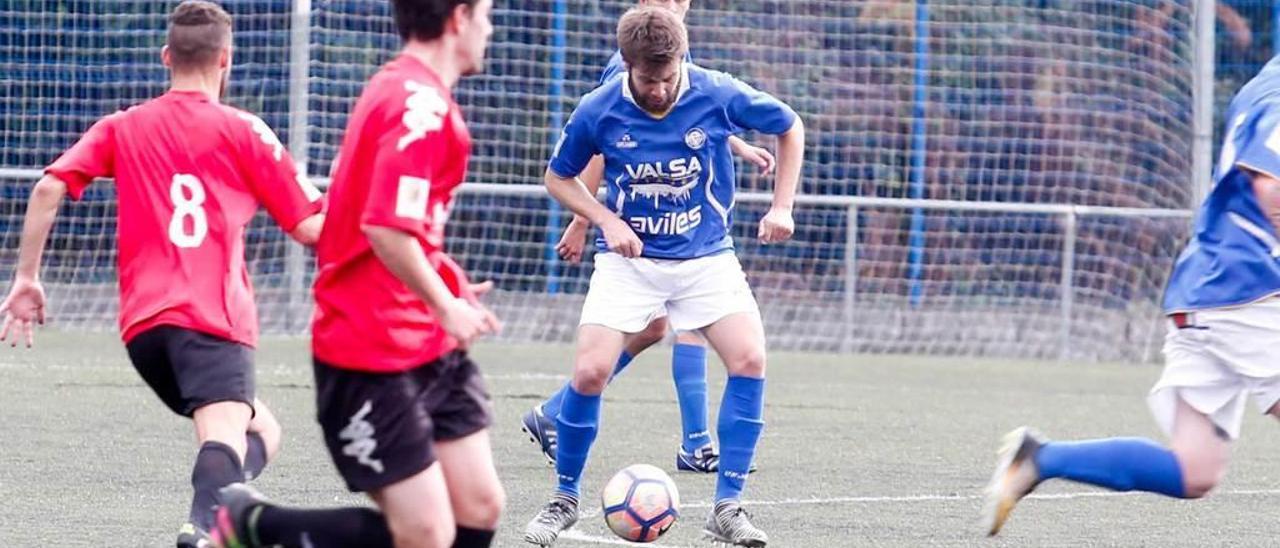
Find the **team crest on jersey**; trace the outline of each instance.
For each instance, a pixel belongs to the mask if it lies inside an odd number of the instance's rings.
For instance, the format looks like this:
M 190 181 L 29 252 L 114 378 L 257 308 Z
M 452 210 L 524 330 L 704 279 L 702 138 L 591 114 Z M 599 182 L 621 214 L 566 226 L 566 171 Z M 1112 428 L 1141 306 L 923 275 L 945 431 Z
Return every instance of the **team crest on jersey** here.
M 633 149 L 638 147 L 638 143 L 632 139 L 629 133 L 622 136 L 615 144 L 616 147 L 620 149 Z
M 705 131 L 700 128 L 693 128 L 688 131 L 685 136 L 685 142 L 687 146 L 694 150 L 700 150 L 706 145 L 707 137 Z

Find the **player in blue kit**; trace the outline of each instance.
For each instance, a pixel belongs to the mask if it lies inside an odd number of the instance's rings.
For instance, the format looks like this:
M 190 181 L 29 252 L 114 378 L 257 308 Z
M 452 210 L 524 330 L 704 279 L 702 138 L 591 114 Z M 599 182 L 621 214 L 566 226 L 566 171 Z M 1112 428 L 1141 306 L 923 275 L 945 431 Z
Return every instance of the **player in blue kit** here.
M 672 355 L 672 373 L 681 414 L 682 440 L 676 451 L 676 468 L 685 472 L 715 473 L 718 468 L 719 454 L 712 442 L 708 426 L 706 367 L 706 343 L 697 332 L 677 332 Z M 539 448 L 550 463 L 555 463 L 557 433 L 555 423 L 569 386 L 567 382 L 561 389 L 522 416 L 522 429 Z M 622 372 L 637 355 L 661 341 L 670 329 L 664 314 L 656 318 L 641 332 L 628 334 L 624 349 L 614 365 L 613 376 Z M 561 257 L 570 262 L 580 261 L 591 222 L 576 214 L 556 246 Z M 775 167 L 775 159 L 768 150 L 749 144 L 737 136 L 729 136 L 729 145 L 735 155 L 758 167 L 765 175 Z M 603 175 L 603 158 L 597 154 L 578 177 L 593 194 L 600 188 Z M 673 11 L 683 22 L 690 7 L 690 0 L 639 0 L 638 5 L 660 7 Z M 600 86 L 626 71 L 620 50 L 611 57 L 600 78 Z M 687 51 L 683 60 L 692 62 Z
M 984 525 L 990 535 L 998 533 L 1016 503 L 1046 479 L 1061 478 L 1121 491 L 1139 490 L 1188 500 L 1205 496 L 1219 483 L 1226 471 L 1232 441 L 1238 437 L 1247 400 L 1252 398 L 1259 411 L 1280 418 L 1280 269 L 1280 70 L 1278 56 L 1236 94 L 1228 109 L 1227 128 L 1212 191 L 1198 212 L 1194 235 L 1176 262 L 1163 302 L 1170 326 L 1164 346 L 1165 369 L 1147 398 L 1156 420 L 1171 440 L 1167 447 L 1146 438 L 1113 438 L 1075 442 L 1048 442 L 1024 426 L 1007 435 L 987 495 Z
M 730 230 L 734 205 L 735 173 L 727 137 L 741 127 L 779 136 L 778 170 L 772 207 L 760 222 L 759 237 L 765 244 L 785 241 L 795 229 L 791 213 L 805 147 L 803 124 L 789 106 L 727 75 L 683 62 L 688 42 L 683 22 L 668 10 L 638 6 L 625 14 L 618 26 L 618 39 L 628 72 L 585 96 L 568 122 L 545 175 L 548 190 L 561 203 L 602 229 L 593 275 L 580 322 L 573 380 L 556 422 L 559 435 L 556 464 L 559 483 L 554 496 L 526 528 L 525 541 L 547 547 L 577 521 L 581 475 L 599 424 L 601 397 L 627 333 L 639 332 L 663 310 L 676 331 L 700 331 L 725 363 L 729 376 L 717 427 L 721 450 L 715 501 L 704 530 L 715 541 L 750 547 L 766 546 L 768 536 L 750 522 L 739 501 L 763 426 L 765 351 L 763 328 L 757 305 L 735 255 Z M 576 178 L 595 154 L 604 155 L 607 197 L 605 206 Z

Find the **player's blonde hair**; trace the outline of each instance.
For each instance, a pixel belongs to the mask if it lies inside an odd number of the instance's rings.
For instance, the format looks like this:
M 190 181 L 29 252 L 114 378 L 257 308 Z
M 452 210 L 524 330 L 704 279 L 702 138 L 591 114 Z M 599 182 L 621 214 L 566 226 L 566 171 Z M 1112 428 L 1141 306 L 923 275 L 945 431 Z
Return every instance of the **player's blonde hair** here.
M 668 9 L 652 6 L 637 6 L 627 11 L 618 23 L 617 37 L 622 57 L 628 65 L 652 67 L 669 65 L 683 58 L 688 50 L 688 36 L 686 27 L 680 19 Z
M 231 43 L 232 17 L 217 4 L 203 0 L 185 0 L 177 6 L 170 15 L 167 40 L 171 62 L 174 68 L 179 70 L 204 69 L 218 62 L 219 53 Z

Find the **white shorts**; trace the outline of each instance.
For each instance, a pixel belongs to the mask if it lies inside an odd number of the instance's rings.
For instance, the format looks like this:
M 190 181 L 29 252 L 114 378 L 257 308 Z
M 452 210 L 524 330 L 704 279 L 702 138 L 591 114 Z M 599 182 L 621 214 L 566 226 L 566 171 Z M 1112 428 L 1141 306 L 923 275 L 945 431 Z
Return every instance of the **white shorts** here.
M 1168 435 L 1172 435 L 1177 399 L 1181 398 L 1193 408 L 1206 415 L 1233 440 L 1238 438 L 1247 400 L 1251 397 L 1260 412 L 1265 413 L 1280 400 L 1280 297 L 1266 300 L 1236 308 L 1199 311 L 1187 315 L 1189 325 L 1180 328 L 1170 323 L 1163 350 L 1166 362 L 1162 375 L 1149 394 L 1148 402 L 1158 424 Z
M 595 254 L 595 268 L 583 307 L 580 325 L 600 325 L 626 333 L 640 332 L 654 319 L 666 315 L 675 331 L 691 331 L 701 329 L 729 315 L 742 312 L 759 313 L 758 307 L 736 255 L 728 252 L 691 260 L 629 259 L 614 253 Z

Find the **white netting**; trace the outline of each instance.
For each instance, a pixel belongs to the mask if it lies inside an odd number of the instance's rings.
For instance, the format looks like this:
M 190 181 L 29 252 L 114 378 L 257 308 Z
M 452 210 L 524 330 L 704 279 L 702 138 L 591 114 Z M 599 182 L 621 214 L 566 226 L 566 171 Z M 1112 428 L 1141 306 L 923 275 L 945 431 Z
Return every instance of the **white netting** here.
M 39 169 L 51 162 L 99 117 L 163 93 L 167 86 L 167 73 L 158 56 L 165 39 L 166 19 L 176 2 L 127 0 L 72 0 L 50 1 L 9 0 L 0 3 L 0 127 L 0 168 L 7 168 L 0 180 L 0 273 L 7 282 L 14 265 L 26 198 L 38 174 L 20 173 L 18 169 Z M 82 201 L 70 203 L 61 211 L 45 257 L 44 280 L 50 295 L 52 320 L 60 324 L 107 330 L 115 325 L 116 298 L 114 186 L 108 180 L 91 185 Z M 289 7 L 286 2 L 254 0 L 220 2 L 235 16 L 235 64 L 229 96 L 232 103 L 257 113 L 287 139 L 289 27 Z M 280 324 L 288 311 L 274 304 L 284 302 L 284 241 L 266 219 L 260 219 L 248 233 L 248 251 L 266 324 Z
M 804 193 L 833 197 L 870 197 L 1179 209 L 1191 206 L 1192 15 L 1188 0 L 935 0 L 931 2 L 835 0 L 697 0 L 689 17 L 695 60 L 731 72 L 795 105 L 810 129 Z M 1132 212 L 1127 216 L 1000 211 L 922 210 L 883 205 L 835 203 L 798 209 L 796 242 L 765 249 L 752 240 L 762 205 L 743 203 L 735 233 L 776 348 L 997 355 L 1146 359 L 1155 336 L 1159 293 L 1177 247 L 1186 234 L 1186 220 Z M 0 167 L 37 168 L 51 160 L 97 117 L 162 91 L 164 76 L 156 58 L 168 2 L 14 1 L 0 7 Z M 538 185 L 558 124 L 593 85 L 612 50 L 616 17 L 633 2 L 618 0 L 535 0 L 497 4 L 487 74 L 464 81 L 458 93 L 476 140 L 471 181 L 510 185 Z M 565 221 L 541 194 L 517 190 L 464 196 L 451 224 L 452 249 L 477 278 L 493 278 L 503 288 L 494 298 L 513 339 L 569 340 L 590 269 L 548 259 L 548 245 Z M 349 111 L 365 80 L 399 44 L 384 1 L 313 0 L 308 51 L 307 118 L 310 174 L 326 176 Z M 110 185 L 100 185 L 91 200 L 66 210 L 51 248 L 46 278 L 65 292 L 53 294 L 61 320 L 94 327 L 110 326 L 113 307 Z M 260 113 L 288 141 L 290 1 L 223 1 L 237 19 L 237 64 L 232 102 Z M 305 296 L 286 295 L 283 236 L 268 227 L 253 233 L 254 270 L 266 329 L 297 331 L 306 323 Z M 5 179 L 0 215 L 0 275 L 8 276 L 29 180 Z M 767 192 L 769 181 L 746 175 L 742 188 Z

